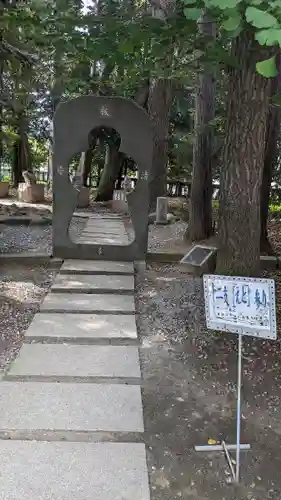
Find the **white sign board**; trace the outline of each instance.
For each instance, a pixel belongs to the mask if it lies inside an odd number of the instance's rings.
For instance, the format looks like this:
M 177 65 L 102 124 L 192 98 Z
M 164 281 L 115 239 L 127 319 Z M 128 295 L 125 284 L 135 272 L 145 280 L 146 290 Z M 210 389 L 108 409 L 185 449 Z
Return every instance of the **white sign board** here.
M 255 278 L 231 277 L 212 275 L 204 275 L 203 279 L 204 285 L 205 308 L 207 328 L 217 330 L 230 332 L 238 334 L 270 339 L 276 339 L 275 285 L 274 280 Z

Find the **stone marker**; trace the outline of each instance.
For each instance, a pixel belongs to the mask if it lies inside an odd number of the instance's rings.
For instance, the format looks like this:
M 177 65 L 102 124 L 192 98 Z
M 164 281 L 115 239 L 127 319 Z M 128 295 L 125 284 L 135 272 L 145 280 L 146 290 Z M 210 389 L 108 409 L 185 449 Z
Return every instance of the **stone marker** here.
M 125 196 L 126 198 L 127 194 L 131 192 L 132 190 L 132 182 L 129 176 L 126 175 L 124 178 L 124 190 Z
M 200 245 L 196 245 L 189 249 L 185 256 L 181 259 L 180 264 L 184 264 L 190 271 L 197 275 L 201 275 L 205 273 L 210 273 L 214 272 L 216 263 L 216 256 L 217 250 L 215 247 L 211 247 Z
M 103 377 L 137 378 L 141 377 L 138 352 L 138 348 L 131 346 L 99 346 L 77 345 L 51 344 L 25 344 L 21 349 L 19 355 L 11 366 L 7 376 L 10 379 L 19 376 L 30 377 L 34 376 L 39 377 Z
M 104 275 L 113 274 L 120 274 L 129 275 L 134 274 L 134 268 L 132 263 L 122 262 L 101 261 L 87 260 L 65 260 L 61 268 L 60 273 L 70 273 L 93 274 L 106 274 Z
M 156 217 L 156 224 L 161 224 L 159 225 L 167 224 L 168 204 L 168 199 L 165 197 L 159 197 L 157 198 Z
M 123 292 L 133 293 L 134 289 L 134 276 L 117 276 L 111 275 L 107 276 L 103 275 L 97 275 L 93 276 L 89 275 L 58 274 L 52 286 L 52 290 L 55 291 L 82 292 L 95 292 L 99 293 L 114 292 L 118 293 Z
M 112 432 L 144 432 L 140 386 L 136 386 L 112 384 L 72 383 L 53 383 L 45 382 L 41 384 L 34 382 L 6 382 L 0 382 L 0 431 L 24 430 L 29 431 L 35 430 L 85 432 L 105 431 Z
M 16 441 L 4 440 L 0 442 L 1 468 L 1 477 L 0 500 L 149 500 L 150 498 L 145 447 L 142 443 L 98 443 L 54 442 Z
M 76 340 L 89 343 L 101 340 L 120 339 L 120 340 L 127 339 L 137 340 L 137 333 L 136 324 L 134 315 L 107 315 L 79 314 L 41 313 L 37 313 L 25 334 L 26 341 L 49 339 L 55 339 L 63 341 L 68 341 Z
M 50 292 L 46 297 L 41 306 L 40 310 L 44 312 L 48 311 L 51 312 L 90 313 L 109 313 L 116 314 L 120 313 L 127 314 L 132 314 L 135 310 L 134 298 L 133 295 L 101 294 L 83 294 L 55 293 Z

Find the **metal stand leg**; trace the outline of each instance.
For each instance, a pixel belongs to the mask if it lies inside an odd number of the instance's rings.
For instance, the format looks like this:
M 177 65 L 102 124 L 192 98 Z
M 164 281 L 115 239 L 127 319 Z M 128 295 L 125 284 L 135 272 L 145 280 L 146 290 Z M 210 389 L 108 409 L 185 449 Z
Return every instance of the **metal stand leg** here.
M 240 467 L 240 448 L 241 426 L 241 395 L 242 373 L 242 349 L 243 339 L 242 335 L 238 335 L 238 363 L 237 386 L 237 421 L 236 444 L 236 467 L 235 482 L 239 483 Z
M 235 482 L 238 483 L 240 478 L 240 452 L 243 450 L 248 450 L 252 447 L 248 444 L 240 444 L 241 434 L 241 396 L 242 374 L 242 352 L 243 338 L 240 334 L 238 337 L 238 357 L 237 380 L 237 401 L 236 420 L 237 418 L 236 427 L 236 445 L 227 445 L 223 440 L 221 444 L 213 445 L 195 446 L 195 451 L 205 451 L 212 452 L 217 451 L 224 452 L 226 459 L 228 463 Z M 229 453 L 229 451 L 236 451 L 236 468 L 234 472 L 234 470 Z

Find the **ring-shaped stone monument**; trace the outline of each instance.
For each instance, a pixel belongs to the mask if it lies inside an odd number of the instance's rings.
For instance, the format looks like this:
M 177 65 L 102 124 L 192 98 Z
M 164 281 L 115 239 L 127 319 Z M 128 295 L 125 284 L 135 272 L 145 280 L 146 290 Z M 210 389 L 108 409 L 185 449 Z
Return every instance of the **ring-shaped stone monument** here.
M 119 97 L 103 97 L 90 95 L 76 98 L 59 104 L 54 116 L 53 190 L 53 257 L 73 259 L 113 260 L 124 261 L 145 260 L 147 251 L 149 203 L 149 182 L 151 169 L 153 149 L 153 139 L 151 122 L 145 110 L 132 101 Z M 109 127 L 116 130 L 122 139 L 119 150 L 135 161 L 138 167 L 138 180 L 135 188 L 127 197 L 129 210 L 135 234 L 134 240 L 127 246 L 117 245 L 83 244 L 72 241 L 68 232 L 73 213 L 76 208 L 79 191 L 79 186 L 73 186 L 69 177 L 69 165 L 74 155 L 87 150 L 90 132 L 97 127 Z

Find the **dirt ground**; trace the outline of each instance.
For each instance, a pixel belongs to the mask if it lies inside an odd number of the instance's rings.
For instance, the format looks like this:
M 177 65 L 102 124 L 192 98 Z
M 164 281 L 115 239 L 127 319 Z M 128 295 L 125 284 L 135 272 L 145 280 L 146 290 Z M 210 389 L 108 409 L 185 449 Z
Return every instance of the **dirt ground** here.
M 0 373 L 11 360 L 15 358 L 22 344 L 25 332 L 39 308 L 40 303 L 50 287 L 54 278 L 58 270 L 48 266 L 39 265 L 29 266 L 12 263 L 1 264 L 0 277 Z
M 280 341 L 275 342 L 246 339 L 245 343 L 243 364 L 244 372 L 243 379 L 242 442 L 251 444 L 251 451 L 242 453 L 241 472 L 241 483 L 237 486 L 230 483 L 230 472 L 223 454 L 196 453 L 193 446 L 206 444 L 209 438 L 235 444 L 236 336 L 207 331 L 204 322 L 203 298 L 200 279 L 195 279 L 174 267 L 158 266 L 137 276 L 137 303 L 139 315 L 138 325 L 142 343 L 141 358 L 144 382 L 143 395 L 146 435 L 152 495 L 151 500 L 267 500 L 279 500 L 281 496 L 281 479 L 280 475 L 281 461 L 281 414 Z

